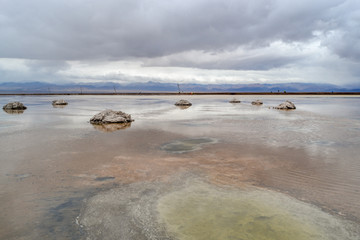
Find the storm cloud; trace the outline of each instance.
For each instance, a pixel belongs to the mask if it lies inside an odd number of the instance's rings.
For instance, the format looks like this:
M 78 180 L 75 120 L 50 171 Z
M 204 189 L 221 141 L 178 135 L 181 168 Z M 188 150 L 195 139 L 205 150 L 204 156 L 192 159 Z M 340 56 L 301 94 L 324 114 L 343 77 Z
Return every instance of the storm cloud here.
M 46 61 L 53 63 L 63 63 L 70 71 L 69 61 L 97 61 L 101 62 L 128 61 L 142 62 L 142 67 L 173 67 L 226 70 L 261 71 L 299 66 L 299 70 L 309 63 L 318 65 L 319 70 L 329 63 L 319 61 L 319 54 L 326 54 L 335 63 L 349 65 L 349 76 L 358 77 L 358 71 L 352 71 L 354 63 L 360 63 L 360 2 L 356 0 L 319 0 L 315 1 L 261 0 L 252 1 L 242 0 L 197 0 L 193 1 L 175 0 L 164 1 L 152 0 L 75 0 L 69 1 L 47 0 L 0 0 L 0 58 L 30 59 L 43 71 L 50 69 Z

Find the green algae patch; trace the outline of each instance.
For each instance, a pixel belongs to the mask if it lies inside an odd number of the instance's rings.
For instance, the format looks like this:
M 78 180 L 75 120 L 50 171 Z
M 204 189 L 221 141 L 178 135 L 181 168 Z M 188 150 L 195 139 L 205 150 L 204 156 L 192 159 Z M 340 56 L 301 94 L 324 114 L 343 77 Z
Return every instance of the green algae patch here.
M 207 185 L 203 186 L 197 185 L 166 195 L 159 200 L 158 207 L 160 222 L 162 222 L 175 239 L 188 240 L 234 239 L 241 240 L 305 240 L 334 239 L 335 235 L 341 237 L 336 239 L 352 239 L 342 235 L 343 233 L 339 231 L 335 234 L 329 232 L 328 230 L 334 228 L 339 229 L 336 222 L 331 215 L 325 213 L 316 208 L 281 194 L 268 191 L 255 190 L 239 192 L 218 190 Z
M 183 153 L 197 150 L 201 149 L 201 145 L 216 143 L 216 139 L 210 138 L 191 138 L 193 139 L 188 139 L 180 140 L 165 144 L 160 148 L 168 152 L 177 153 Z

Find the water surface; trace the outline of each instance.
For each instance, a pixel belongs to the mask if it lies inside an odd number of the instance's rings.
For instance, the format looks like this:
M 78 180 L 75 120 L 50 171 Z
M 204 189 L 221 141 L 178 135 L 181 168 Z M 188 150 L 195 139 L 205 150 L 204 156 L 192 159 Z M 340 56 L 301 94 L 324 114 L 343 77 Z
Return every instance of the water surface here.
M 63 96 L 69 104 L 63 108 L 53 108 L 51 103 L 55 96 L 1 96 L 0 106 L 12 101 L 21 101 L 28 107 L 22 114 L 0 113 L 0 212 L 0 239 L 79 239 L 87 236 L 76 224 L 76 219 L 86 199 L 105 190 L 136 183 L 165 183 L 175 175 L 188 172 L 200 176 L 211 185 L 222 187 L 230 186 L 241 189 L 249 185 L 284 193 L 305 203 L 313 205 L 337 218 L 349 219 L 359 225 L 360 220 L 360 158 L 360 114 L 358 97 L 326 96 L 239 96 L 240 104 L 229 104 L 230 96 L 186 96 L 193 105 L 186 109 L 178 108 L 173 104 L 184 96 Z M 88 122 L 91 117 L 104 109 L 120 110 L 132 115 L 136 121 L 127 126 L 119 125 L 95 127 Z M 294 102 L 297 108 L 294 112 L 269 109 L 286 100 Z M 263 100 L 264 106 L 253 106 L 250 102 L 257 99 Z

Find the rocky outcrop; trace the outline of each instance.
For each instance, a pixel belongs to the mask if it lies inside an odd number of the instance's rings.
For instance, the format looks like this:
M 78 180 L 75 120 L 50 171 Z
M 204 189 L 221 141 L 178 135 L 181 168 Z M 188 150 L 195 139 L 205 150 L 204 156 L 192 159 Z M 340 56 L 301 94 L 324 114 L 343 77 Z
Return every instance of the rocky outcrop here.
M 276 107 L 274 107 L 274 109 L 287 110 L 291 110 L 296 109 L 295 105 L 291 102 L 289 101 L 285 101 L 285 102 L 280 104 Z
M 174 104 L 177 106 L 190 106 L 193 104 L 186 100 L 181 99 L 183 100 L 180 100 Z
M 52 101 L 52 105 L 67 105 L 68 104 L 65 100 L 61 99 L 59 100 L 54 100 Z
M 231 103 L 241 103 L 241 101 L 236 99 L 237 98 L 233 98 L 233 99 L 228 102 Z
M 127 114 L 121 111 L 105 110 L 95 115 L 90 119 L 90 123 L 95 124 L 100 124 L 119 123 L 126 123 L 134 121 L 135 120 L 131 119 L 131 115 L 129 114 Z
M 25 106 L 20 102 L 12 102 L 10 103 L 9 103 L 3 106 L 3 109 L 6 110 L 24 110 L 28 108 Z
M 258 100 L 254 101 L 250 104 L 255 105 L 261 105 L 264 103 L 262 101 Z

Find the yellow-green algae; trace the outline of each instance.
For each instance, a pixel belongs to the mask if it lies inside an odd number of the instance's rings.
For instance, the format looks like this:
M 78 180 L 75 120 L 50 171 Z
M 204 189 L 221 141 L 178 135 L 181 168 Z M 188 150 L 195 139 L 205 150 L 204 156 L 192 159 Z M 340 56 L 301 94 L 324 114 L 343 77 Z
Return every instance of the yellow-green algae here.
M 161 198 L 158 203 L 158 209 L 160 221 L 164 223 L 171 234 L 177 239 L 185 240 L 196 239 L 203 240 L 220 239 L 224 240 L 228 239 L 247 240 L 301 240 L 338 239 L 350 239 L 334 217 L 314 207 L 282 194 L 265 190 L 257 190 L 237 191 L 217 189 L 209 185 L 203 184 L 195 184 L 195 185 L 176 192 L 171 193 Z M 331 233 L 329 229 L 336 229 L 336 233 Z

